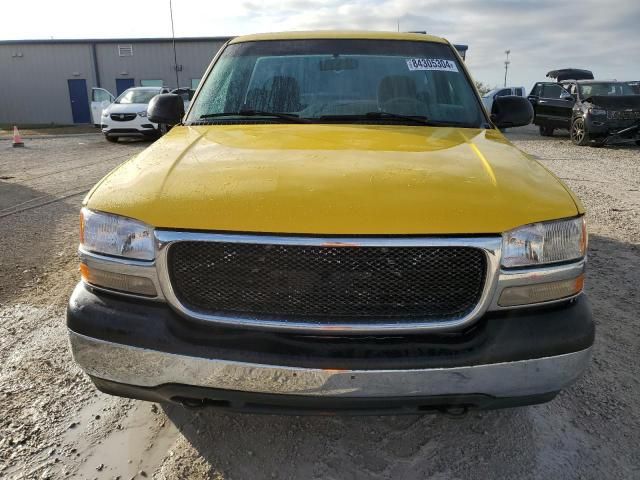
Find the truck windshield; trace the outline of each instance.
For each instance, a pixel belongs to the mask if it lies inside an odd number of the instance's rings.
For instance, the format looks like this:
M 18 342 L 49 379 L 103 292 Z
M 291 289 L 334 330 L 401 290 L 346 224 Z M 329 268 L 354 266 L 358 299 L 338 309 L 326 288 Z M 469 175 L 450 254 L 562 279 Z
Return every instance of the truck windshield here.
M 458 126 L 478 127 L 486 122 L 475 93 L 453 50 L 449 45 L 432 42 L 385 40 L 314 39 L 310 40 L 267 41 L 247 42 L 228 45 L 207 77 L 187 119 L 187 124 L 236 121 L 250 112 L 254 121 L 270 112 L 288 114 L 291 121 L 293 116 L 319 123 L 332 122 L 344 123 L 377 122 L 417 125 L 410 117 L 439 125 L 448 124 Z M 288 121 L 281 115 L 277 121 Z
M 580 97 L 587 98 L 594 96 L 609 96 L 630 95 L 634 95 L 635 93 L 632 87 L 628 83 L 618 82 L 600 82 L 596 83 L 579 84 Z

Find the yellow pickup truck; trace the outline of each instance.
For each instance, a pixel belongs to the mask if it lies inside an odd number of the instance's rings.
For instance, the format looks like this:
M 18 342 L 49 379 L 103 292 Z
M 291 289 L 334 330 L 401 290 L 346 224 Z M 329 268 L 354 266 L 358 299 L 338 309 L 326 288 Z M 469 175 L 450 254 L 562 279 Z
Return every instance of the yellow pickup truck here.
M 85 197 L 80 232 L 81 280 L 70 299 L 67 321 L 74 358 L 101 391 L 126 397 L 255 412 L 334 413 L 416 413 L 437 411 L 463 415 L 466 411 L 546 402 L 578 378 L 588 364 L 595 330 L 583 287 L 587 242 L 584 209 L 572 192 L 547 169 L 509 143 L 498 129 L 530 124 L 533 109 L 525 97 L 498 97 L 491 116 L 484 109 L 463 62 L 449 41 L 424 34 L 365 32 L 295 32 L 238 37 L 228 42 L 212 61 L 185 115 L 181 97 L 166 93 L 151 100 L 148 115 L 152 122 L 176 126 L 165 136 L 106 176 Z

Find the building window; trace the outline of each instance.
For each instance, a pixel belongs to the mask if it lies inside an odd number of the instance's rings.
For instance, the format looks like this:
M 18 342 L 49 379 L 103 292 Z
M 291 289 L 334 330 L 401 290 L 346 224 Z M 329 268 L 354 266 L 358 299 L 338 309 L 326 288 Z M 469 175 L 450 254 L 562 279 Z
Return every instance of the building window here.
M 162 87 L 164 83 L 163 80 L 140 80 L 140 85 L 144 87 Z
M 118 55 L 121 57 L 129 57 L 133 56 L 133 48 L 131 44 L 127 44 L 123 45 L 118 45 Z
M 195 90 L 198 86 L 200 82 L 201 79 L 199 78 L 195 78 L 191 79 L 191 88 Z

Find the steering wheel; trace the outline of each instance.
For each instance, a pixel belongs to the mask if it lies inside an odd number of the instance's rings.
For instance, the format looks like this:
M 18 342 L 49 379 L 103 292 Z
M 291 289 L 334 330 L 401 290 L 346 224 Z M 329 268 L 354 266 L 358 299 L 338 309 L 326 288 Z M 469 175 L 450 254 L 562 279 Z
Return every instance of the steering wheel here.
M 418 107 L 421 102 L 413 97 L 394 97 L 382 102 L 378 102 L 378 106 L 382 112 L 383 111 L 407 115 L 419 115 Z

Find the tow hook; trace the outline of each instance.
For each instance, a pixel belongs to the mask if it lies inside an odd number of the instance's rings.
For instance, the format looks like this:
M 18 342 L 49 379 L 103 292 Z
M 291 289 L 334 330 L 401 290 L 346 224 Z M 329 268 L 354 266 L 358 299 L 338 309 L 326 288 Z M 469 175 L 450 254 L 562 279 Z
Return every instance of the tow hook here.
M 443 413 L 449 418 L 458 419 L 465 417 L 469 410 L 468 406 L 464 405 L 452 405 L 454 406 L 449 406 L 445 408 Z
M 199 409 L 205 407 L 205 400 L 201 399 L 186 397 L 177 397 L 173 399 L 184 407 L 191 409 Z

